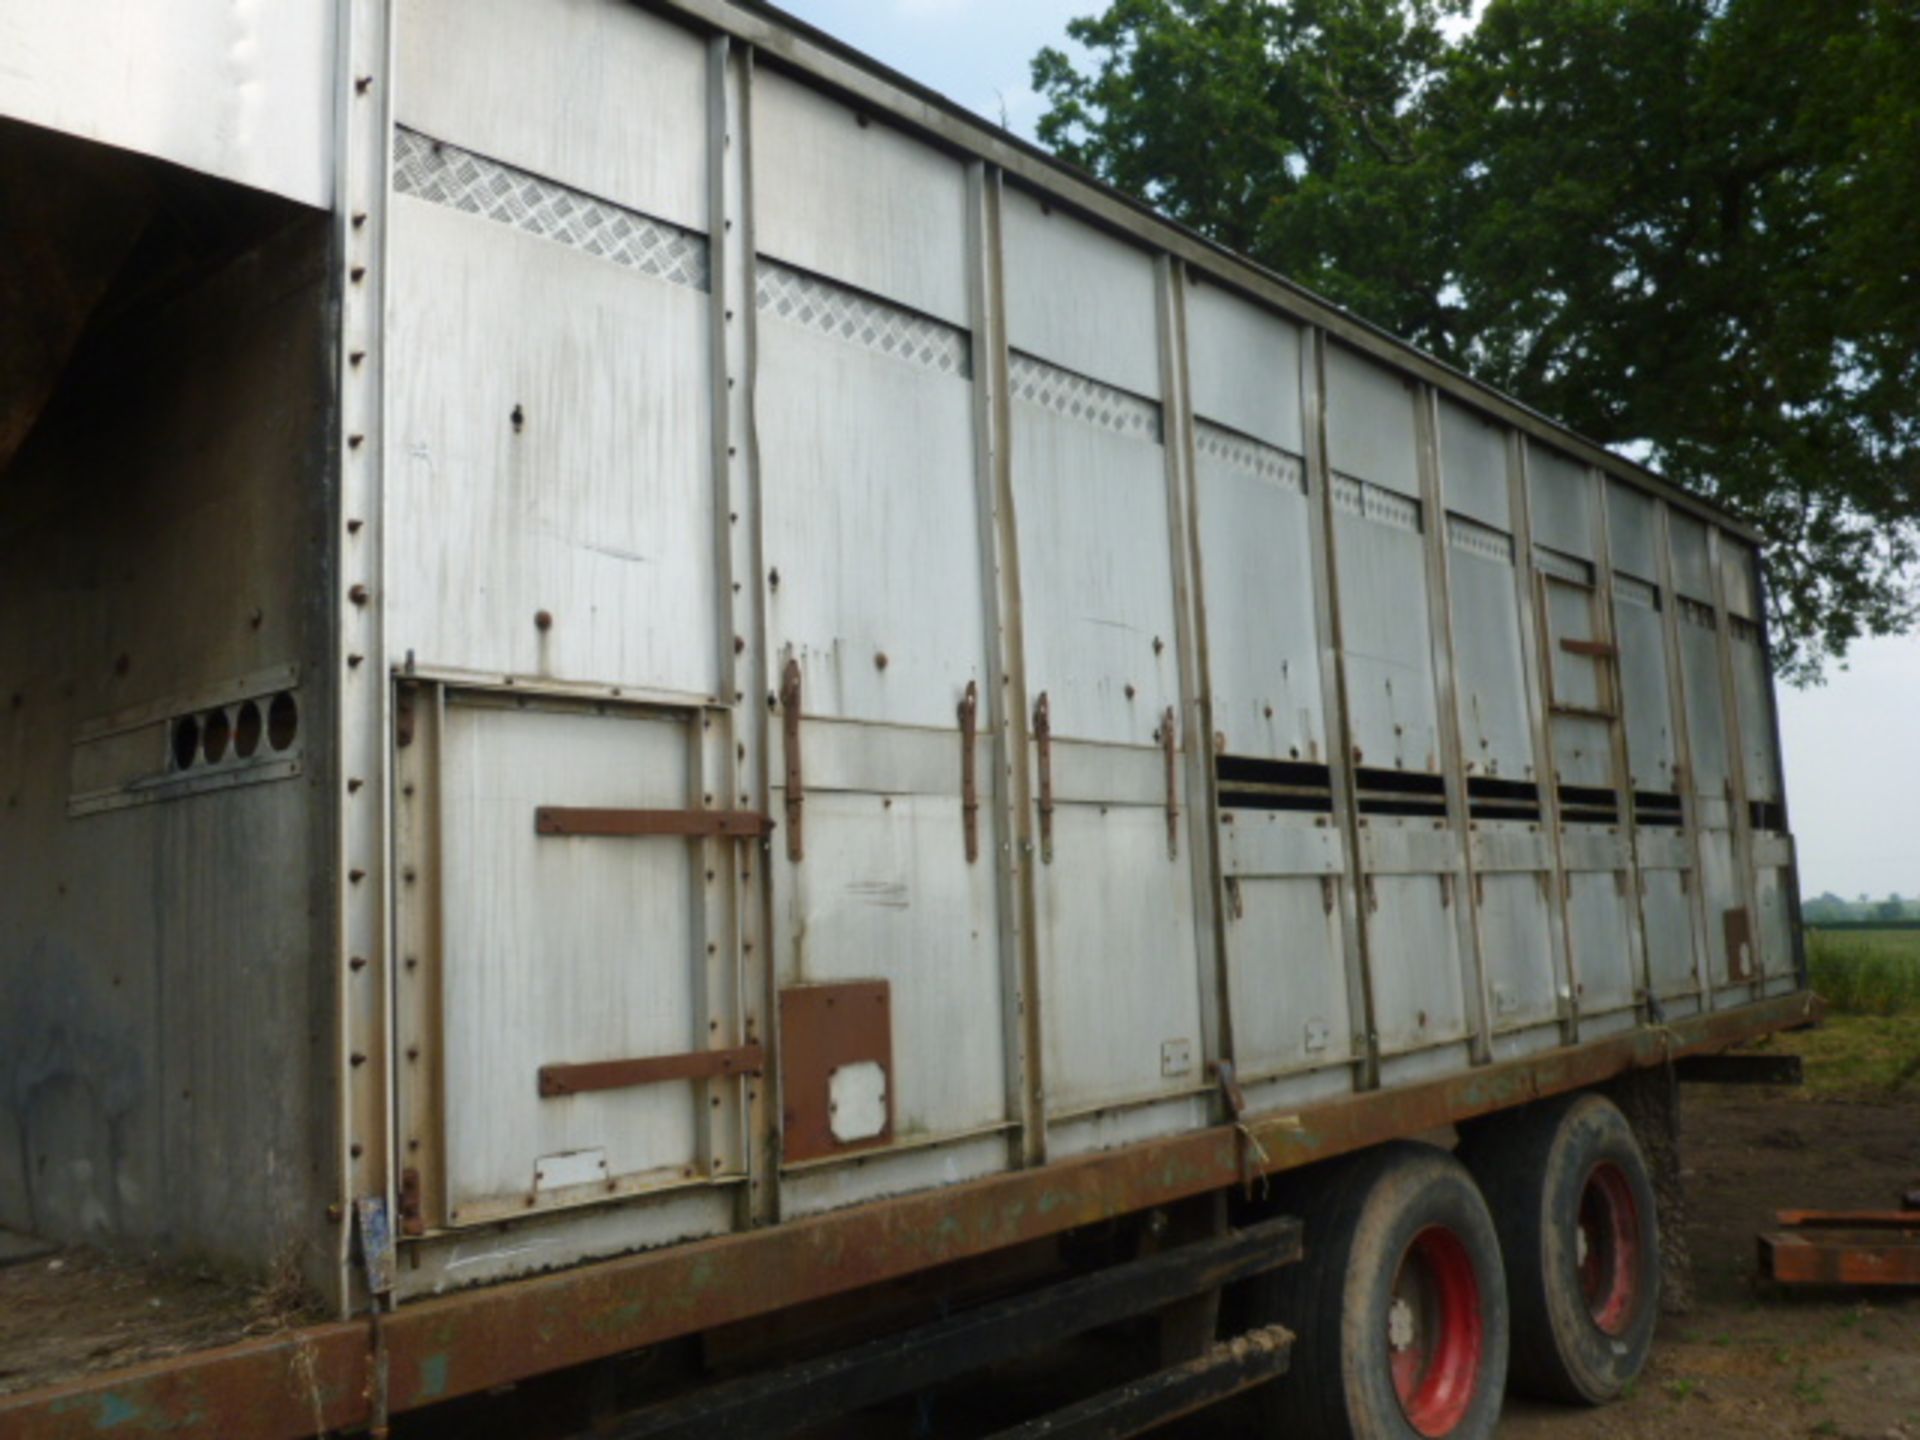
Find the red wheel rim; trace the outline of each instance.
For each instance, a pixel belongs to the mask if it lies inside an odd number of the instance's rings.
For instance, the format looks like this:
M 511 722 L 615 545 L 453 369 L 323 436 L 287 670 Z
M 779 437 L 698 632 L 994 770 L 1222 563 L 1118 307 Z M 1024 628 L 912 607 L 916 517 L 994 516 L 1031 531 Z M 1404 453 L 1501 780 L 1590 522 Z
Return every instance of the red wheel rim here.
M 1453 1231 L 1434 1225 L 1416 1235 L 1402 1258 L 1394 1282 L 1387 1318 L 1389 1359 L 1394 1386 L 1407 1421 L 1422 1436 L 1441 1437 L 1453 1431 L 1465 1415 L 1479 1388 L 1484 1345 L 1479 1282 L 1468 1248 Z
M 1641 1255 L 1638 1206 L 1627 1176 L 1619 1165 L 1602 1161 L 1589 1174 L 1581 1194 L 1577 1219 L 1575 1259 L 1580 1286 L 1593 1323 L 1604 1333 L 1617 1336 L 1626 1330 L 1634 1317 L 1639 1301 Z

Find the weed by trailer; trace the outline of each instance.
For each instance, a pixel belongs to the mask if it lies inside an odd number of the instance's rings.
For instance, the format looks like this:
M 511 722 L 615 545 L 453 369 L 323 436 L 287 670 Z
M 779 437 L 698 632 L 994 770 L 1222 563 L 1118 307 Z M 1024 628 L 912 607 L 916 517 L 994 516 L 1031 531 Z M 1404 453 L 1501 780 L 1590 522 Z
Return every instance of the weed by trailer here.
M 61 15 L 20 17 L 40 72 L 0 77 L 0 148 L 25 237 L 0 256 L 34 315 L 7 343 L 0 545 L 5 981 L 0 1221 L 45 1234 L 268 1268 L 290 1253 L 337 1321 L 0 1402 L 0 1433 L 306 1432 L 351 1427 L 625 1351 L 758 1326 L 752 1375 L 636 1425 L 782 1415 L 979 1359 L 981 1326 L 956 1322 L 781 1369 L 782 1343 L 821 1302 L 896 1329 L 876 1286 L 1007 1307 L 1031 1331 L 1155 1315 L 1166 1366 L 1071 1420 L 1113 1434 L 1252 1384 L 1292 1423 L 1363 1436 L 1486 1434 L 1508 1369 L 1533 1389 L 1598 1401 L 1632 1380 L 1651 1339 L 1660 1197 L 1677 1177 L 1662 1120 L 1668 1065 L 1808 1018 L 1753 537 L 1739 522 L 1104 190 L 760 5 L 314 0 L 254 18 L 253 75 L 230 69 L 212 7 L 140 42 L 176 87 L 112 91 Z M 242 94 L 272 123 L 222 128 Z M 1412 1141 L 1455 1127 L 1460 1154 Z

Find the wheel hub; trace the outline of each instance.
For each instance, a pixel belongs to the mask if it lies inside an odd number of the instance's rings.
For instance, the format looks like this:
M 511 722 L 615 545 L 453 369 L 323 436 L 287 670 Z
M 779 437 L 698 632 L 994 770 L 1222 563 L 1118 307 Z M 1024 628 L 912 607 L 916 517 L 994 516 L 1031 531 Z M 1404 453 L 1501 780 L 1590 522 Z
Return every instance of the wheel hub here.
M 1459 1425 L 1479 1389 L 1484 1343 L 1479 1284 L 1470 1253 L 1456 1233 L 1434 1225 L 1416 1235 L 1401 1260 L 1384 1318 L 1393 1384 L 1408 1423 L 1423 1437 L 1443 1437 Z
M 1592 1169 L 1582 1189 L 1574 1230 L 1575 1263 L 1580 1289 L 1593 1323 L 1605 1334 L 1618 1336 L 1628 1328 L 1639 1310 L 1641 1251 L 1638 1203 L 1623 1168 L 1604 1160 Z

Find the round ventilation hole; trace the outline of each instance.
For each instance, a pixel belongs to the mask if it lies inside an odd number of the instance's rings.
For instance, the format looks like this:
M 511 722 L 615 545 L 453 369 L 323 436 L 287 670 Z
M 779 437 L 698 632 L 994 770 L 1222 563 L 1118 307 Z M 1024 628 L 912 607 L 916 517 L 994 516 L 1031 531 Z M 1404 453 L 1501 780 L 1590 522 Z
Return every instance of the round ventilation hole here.
M 267 731 L 269 743 L 274 751 L 284 751 L 292 745 L 298 734 L 299 720 L 297 704 L 291 692 L 282 692 L 275 696 L 270 705 L 267 718 Z
M 258 749 L 262 732 L 262 719 L 258 703 L 248 699 L 239 709 L 234 729 L 233 743 L 236 757 L 242 759 L 250 758 Z

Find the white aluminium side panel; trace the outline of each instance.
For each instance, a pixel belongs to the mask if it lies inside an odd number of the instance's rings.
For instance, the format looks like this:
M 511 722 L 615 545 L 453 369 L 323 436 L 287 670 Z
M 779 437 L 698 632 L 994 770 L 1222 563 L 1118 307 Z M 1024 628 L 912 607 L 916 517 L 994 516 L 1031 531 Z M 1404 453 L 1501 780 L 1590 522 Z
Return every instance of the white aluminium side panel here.
M 1528 700 L 1512 537 L 1462 516 L 1447 516 L 1454 673 L 1466 773 L 1518 781 L 1535 778 L 1534 744 Z
M 1708 547 L 1708 529 L 1704 523 L 1674 508 L 1669 514 L 1669 529 L 1675 588 L 1681 594 L 1711 605 L 1715 593 Z
M 1336 345 L 1326 355 L 1326 417 L 1328 464 L 1334 470 L 1412 498 L 1420 495 L 1414 420 L 1415 393 L 1411 381 Z
M 1015 188 L 1005 191 L 1002 221 L 1007 338 L 1011 348 L 1138 395 L 1159 398 L 1161 391 L 1156 280 L 1150 255 Z
M 775 655 L 800 660 L 806 713 L 950 728 L 969 679 L 985 684 L 984 606 L 969 383 L 964 375 L 916 366 L 762 311 L 757 392 L 766 566 L 780 578 L 767 594 L 767 628 Z
M 399 194 L 391 209 L 388 598 L 389 650 L 427 665 L 712 695 L 718 683 L 705 291 L 634 271 L 591 254 L 441 205 Z
M 1631 922 L 1624 892 L 1626 870 L 1569 870 L 1565 875 L 1568 930 L 1579 987 L 1579 1007 L 1582 1014 L 1596 1014 L 1629 1006 L 1634 1002 L 1636 986 L 1631 967 L 1632 951 L 1628 931 Z
M 1537 545 L 1592 562 L 1598 555 L 1596 475 L 1577 463 L 1539 444 L 1528 444 L 1528 471 L 1532 537 Z
M 994 867 L 987 858 L 968 864 L 959 796 L 809 791 L 806 800 L 806 856 L 792 868 L 782 929 L 793 937 L 787 985 L 878 979 L 890 982 L 895 1142 L 906 1143 L 966 1131 L 1006 1119 L 1006 1077 Z M 957 784 L 959 771 L 957 738 L 951 772 Z
M 697 35 L 621 0 L 396 0 L 396 119 L 400 124 L 608 200 L 701 231 L 707 230 L 706 45 Z
M 1608 525 L 1609 554 L 1614 569 L 1649 583 L 1656 582 L 1662 573 L 1658 549 L 1657 513 L 1655 503 L 1648 494 L 1608 478 L 1605 483 Z
M 1495 421 L 1443 398 L 1439 403 L 1440 452 L 1443 494 L 1447 510 L 1466 516 L 1491 530 L 1510 535 L 1512 531 L 1509 474 L 1510 432 Z
M 1641 908 L 1646 939 L 1649 976 L 1654 993 L 1660 998 L 1697 989 L 1698 980 L 1694 946 L 1695 925 L 1690 890 L 1694 882 L 1691 870 L 1651 867 L 1643 860 L 1640 869 L 1642 891 Z
M 1735 702 L 1740 731 L 1747 799 L 1754 801 L 1775 801 L 1780 795 L 1779 776 L 1774 754 L 1770 680 L 1759 629 L 1751 622 L 1734 617 L 1730 623 Z
M 882 124 L 873 123 L 850 106 L 770 70 L 755 71 L 753 105 L 754 231 L 759 250 L 796 266 L 870 292 L 961 327 L 968 325 L 966 179 L 959 162 Z
M 1362 884 L 1375 1021 L 1381 1054 L 1398 1054 L 1455 1041 L 1467 1033 L 1466 1001 L 1458 955 L 1459 928 L 1451 909 L 1453 876 L 1434 873 L 1382 873 L 1369 873 Z M 1391 833 L 1376 829 L 1371 835 L 1371 849 L 1393 849 Z
M 1334 900 L 1335 877 L 1314 875 L 1240 877 L 1231 882 L 1226 917 L 1229 992 L 1232 1003 L 1236 1070 L 1241 1080 L 1345 1061 L 1353 1056 L 1353 1029 L 1343 951 L 1341 907 Z M 1238 819 L 1257 824 L 1270 818 L 1251 814 Z
M 1166 812 L 1159 806 L 1064 804 L 1056 807 L 1051 861 L 1040 863 L 1037 874 L 1044 1082 L 1049 1116 L 1191 1090 L 1205 1085 L 1195 933 L 1192 917 L 1191 860 L 1183 846 L 1177 857 L 1169 854 Z M 1168 1046 L 1186 1046 L 1186 1066 L 1168 1066 Z
M 1356 762 L 1372 768 L 1437 772 L 1441 765 L 1422 527 L 1425 520 L 1420 503 L 1365 482 L 1337 475 L 1333 478 L 1341 645 L 1346 655 L 1348 723 L 1357 752 Z
M 1180 706 L 1164 452 L 1159 445 L 1067 418 L 1025 401 L 1014 402 L 1011 466 L 1019 528 L 1023 619 L 1029 695 L 1048 695 L 1054 735 L 1150 747 L 1165 708 Z
M 1725 802 L 1730 799 L 1730 749 L 1728 741 L 1719 650 L 1719 633 L 1713 611 L 1702 604 L 1681 600 L 1679 634 L 1695 794 Z
M 642 714 L 449 703 L 442 770 L 444 1075 L 447 1194 L 457 1224 L 521 1213 L 545 1184 L 534 1179 L 545 1158 L 599 1150 L 606 1167 L 580 1195 L 554 1194 L 554 1201 L 605 1199 L 605 1182 L 643 1175 L 675 1180 L 696 1155 L 696 1085 L 677 1081 L 555 1098 L 540 1097 L 536 1081 L 542 1065 L 670 1055 L 707 1047 L 707 1027 L 694 1005 L 695 845 L 682 838 L 554 837 L 535 833 L 537 806 L 683 808 L 689 803 L 691 746 L 685 721 Z
M 1560 999 L 1554 967 L 1548 887 L 1552 877 L 1543 871 L 1490 871 L 1476 876 L 1480 938 L 1486 965 L 1494 1030 L 1504 1032 L 1551 1022 L 1557 1017 Z M 1525 840 L 1545 851 L 1537 836 L 1528 835 Z M 1541 852 L 1542 862 L 1551 857 Z
M 1195 415 L 1297 456 L 1304 451 L 1300 380 L 1301 342 L 1299 327 L 1218 286 L 1194 283 L 1186 291 L 1186 327 L 1189 403 Z
M 1614 586 L 1614 629 L 1619 652 L 1619 672 L 1630 772 L 1630 789 L 1646 792 L 1673 794 L 1679 789 L 1667 651 L 1666 627 L 1659 607 L 1663 597 L 1654 586 L 1625 575 L 1616 575 Z
M 325 209 L 331 202 L 333 184 L 336 0 L 274 0 L 268 4 L 229 0 L 72 0 L 0 0 L 0 115 L 159 159 Z
M 1303 467 L 1295 457 L 1202 422 L 1197 426 L 1195 480 L 1216 748 L 1235 755 L 1322 762 L 1327 758 L 1311 550 L 1312 538 Z

